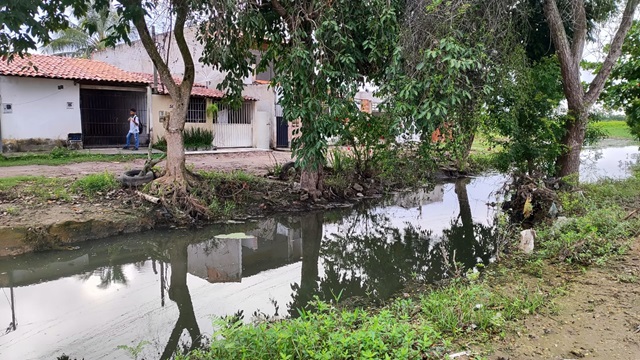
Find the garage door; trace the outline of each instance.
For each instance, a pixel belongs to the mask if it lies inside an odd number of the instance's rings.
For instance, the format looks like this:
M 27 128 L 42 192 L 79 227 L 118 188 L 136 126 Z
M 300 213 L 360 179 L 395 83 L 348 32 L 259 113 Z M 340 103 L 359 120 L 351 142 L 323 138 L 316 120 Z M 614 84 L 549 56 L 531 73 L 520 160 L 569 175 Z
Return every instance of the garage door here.
M 129 129 L 128 117 L 130 108 L 136 108 L 139 117 L 145 125 L 144 130 L 140 140 L 141 144 L 146 144 L 148 139 L 147 94 L 145 88 L 138 91 L 126 91 L 95 89 L 80 89 L 80 102 L 83 142 L 84 147 L 107 147 L 122 146 Z

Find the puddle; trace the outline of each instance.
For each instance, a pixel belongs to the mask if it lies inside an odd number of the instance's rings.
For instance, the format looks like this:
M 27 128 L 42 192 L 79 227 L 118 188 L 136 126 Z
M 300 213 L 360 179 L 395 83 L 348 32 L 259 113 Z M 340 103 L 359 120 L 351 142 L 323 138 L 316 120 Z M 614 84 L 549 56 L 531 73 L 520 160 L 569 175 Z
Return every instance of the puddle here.
M 140 357 L 151 359 L 168 358 L 173 351 L 194 346 L 213 330 L 212 317 L 242 314 L 246 322 L 257 316 L 293 316 L 315 296 L 327 300 L 337 298 L 354 303 L 382 301 L 397 293 L 412 278 L 433 282 L 448 276 L 446 263 L 460 262 L 465 269 L 491 262 L 496 246 L 492 225 L 494 210 L 486 204 L 495 200 L 495 193 L 506 179 L 499 174 L 438 185 L 433 189 L 398 194 L 374 205 L 326 212 L 280 216 L 242 224 L 212 226 L 196 231 L 175 230 L 150 232 L 83 244 L 79 250 L 26 255 L 0 261 L 0 326 L 0 359 L 54 359 L 64 353 L 80 359 L 129 359 L 128 352 L 116 349 L 120 344 L 135 347 L 140 341 L 148 341 Z M 581 180 L 591 181 L 603 176 L 618 178 L 627 176 L 638 159 L 638 146 L 586 150 L 583 155 Z

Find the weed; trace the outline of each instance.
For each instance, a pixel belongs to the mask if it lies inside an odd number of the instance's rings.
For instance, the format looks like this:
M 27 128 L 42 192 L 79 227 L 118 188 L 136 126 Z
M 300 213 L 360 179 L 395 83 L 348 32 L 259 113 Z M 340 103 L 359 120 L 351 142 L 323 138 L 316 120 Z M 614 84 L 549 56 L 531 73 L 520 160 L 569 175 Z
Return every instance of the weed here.
M 120 186 L 114 175 L 105 171 L 104 173 L 92 174 L 77 180 L 71 186 L 72 191 L 79 193 L 83 193 L 89 196 L 93 196 L 99 193 L 105 193 L 119 188 Z
M 633 284 L 637 283 L 639 279 L 638 276 L 637 276 L 633 274 L 620 274 L 618 275 L 617 276 L 617 280 L 623 283 L 633 283 Z
M 123 350 L 124 350 L 128 352 L 128 354 L 132 359 L 137 360 L 139 355 L 140 355 L 146 345 L 150 344 L 149 343 L 148 341 L 141 341 L 135 346 L 134 347 L 126 345 L 119 345 L 116 349 Z
M 20 211 L 18 208 L 11 206 L 7 208 L 6 207 L 5 212 L 9 215 L 13 215 L 11 216 L 19 215 Z

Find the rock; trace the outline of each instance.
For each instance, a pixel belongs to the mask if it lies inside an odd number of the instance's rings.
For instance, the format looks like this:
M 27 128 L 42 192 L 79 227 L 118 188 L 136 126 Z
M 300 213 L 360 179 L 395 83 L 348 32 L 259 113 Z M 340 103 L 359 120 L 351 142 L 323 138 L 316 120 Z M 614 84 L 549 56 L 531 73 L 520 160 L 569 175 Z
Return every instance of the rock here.
M 364 187 L 362 185 L 355 183 L 352 187 L 355 191 L 359 192 L 363 192 L 364 191 Z
M 360 192 L 359 192 L 355 195 L 358 197 L 364 197 L 364 194 Z
M 526 254 L 528 254 L 532 253 L 534 249 L 534 245 L 536 234 L 535 230 L 531 229 L 527 229 L 529 230 L 525 230 L 521 231 L 521 238 L 520 242 L 519 249 Z

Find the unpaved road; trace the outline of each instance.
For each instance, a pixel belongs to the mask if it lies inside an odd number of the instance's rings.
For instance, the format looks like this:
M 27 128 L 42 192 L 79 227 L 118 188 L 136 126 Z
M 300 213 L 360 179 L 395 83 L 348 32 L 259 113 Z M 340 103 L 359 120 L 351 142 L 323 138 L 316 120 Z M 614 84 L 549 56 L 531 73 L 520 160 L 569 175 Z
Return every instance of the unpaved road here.
M 282 165 L 286 162 L 291 161 L 291 153 L 276 151 L 254 151 L 248 152 L 194 155 L 187 155 L 187 164 L 194 166 L 196 170 L 209 170 L 226 171 L 241 170 L 258 175 L 264 175 L 278 163 Z M 144 163 L 143 158 L 128 162 L 85 162 L 54 166 L 38 165 L 0 167 L 0 178 L 29 175 L 34 176 L 59 177 L 74 177 L 107 171 L 115 174 L 136 168 L 141 168 Z
M 532 316 L 524 321 L 523 330 L 519 335 L 511 335 L 502 342 L 494 345 L 495 352 L 488 358 L 494 360 L 549 359 L 573 359 L 636 360 L 640 359 L 640 239 L 635 241 L 628 254 L 601 268 L 595 266 L 583 274 L 577 275 L 569 286 L 567 294 L 555 300 L 557 307 L 557 314 Z

